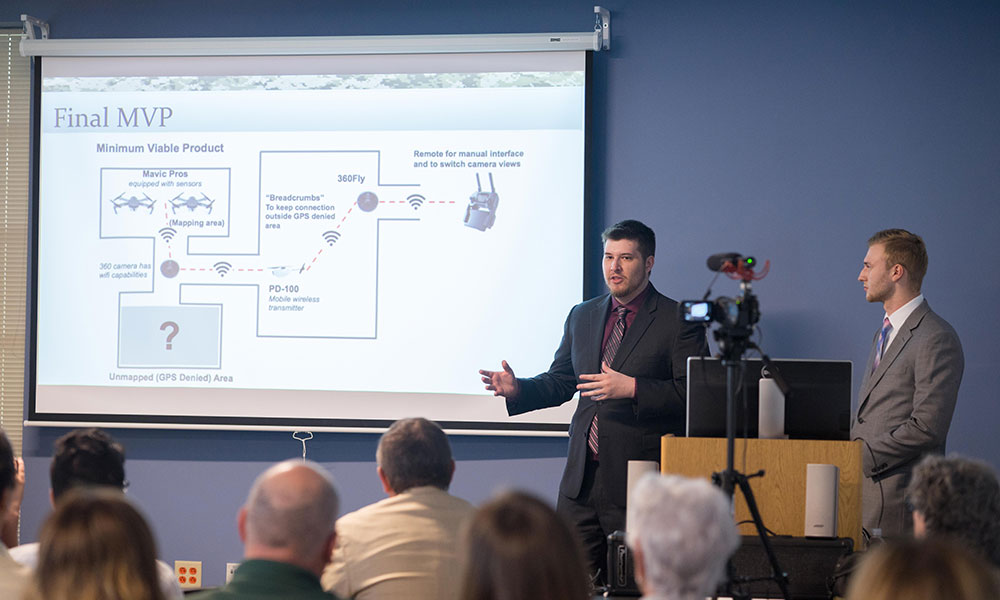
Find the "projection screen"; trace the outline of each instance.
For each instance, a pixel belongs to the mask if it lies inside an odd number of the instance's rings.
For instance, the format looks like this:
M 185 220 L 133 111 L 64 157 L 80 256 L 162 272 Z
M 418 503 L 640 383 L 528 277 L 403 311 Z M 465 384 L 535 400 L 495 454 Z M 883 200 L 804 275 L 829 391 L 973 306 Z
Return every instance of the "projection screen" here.
M 519 375 L 533 375 L 548 368 L 569 309 L 583 297 L 587 51 L 489 54 L 227 57 L 46 57 L 37 61 L 33 295 L 29 383 L 29 422 L 177 427 L 380 428 L 402 416 L 426 416 L 455 431 L 557 434 L 565 431 L 574 403 L 509 419 L 502 400 L 485 391 L 476 370 L 509 361 Z

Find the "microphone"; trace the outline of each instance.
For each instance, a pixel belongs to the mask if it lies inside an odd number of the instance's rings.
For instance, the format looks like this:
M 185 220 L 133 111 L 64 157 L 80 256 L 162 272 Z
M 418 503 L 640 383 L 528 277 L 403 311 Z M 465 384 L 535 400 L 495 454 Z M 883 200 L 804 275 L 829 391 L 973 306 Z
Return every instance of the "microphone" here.
M 738 253 L 720 253 L 709 256 L 707 260 L 707 267 L 714 272 L 722 271 L 727 272 L 732 272 L 741 267 L 747 267 L 752 269 L 755 264 L 755 259 L 752 257 L 745 257 Z

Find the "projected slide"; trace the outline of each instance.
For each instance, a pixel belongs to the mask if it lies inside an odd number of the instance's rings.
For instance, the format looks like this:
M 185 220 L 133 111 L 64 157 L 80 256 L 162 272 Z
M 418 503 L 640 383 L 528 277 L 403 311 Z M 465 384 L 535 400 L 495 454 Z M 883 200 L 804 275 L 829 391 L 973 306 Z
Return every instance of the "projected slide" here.
M 506 359 L 524 376 L 545 370 L 560 338 L 563 320 L 582 293 L 584 57 L 576 56 L 510 55 L 484 65 L 467 56 L 414 57 L 284 57 L 259 64 L 246 59 L 45 59 L 42 78 L 35 413 L 224 423 L 227 418 L 315 420 L 346 426 L 416 414 L 455 423 L 509 423 L 502 401 L 486 394 L 475 372 Z M 571 406 L 523 417 L 525 423 L 566 423 Z

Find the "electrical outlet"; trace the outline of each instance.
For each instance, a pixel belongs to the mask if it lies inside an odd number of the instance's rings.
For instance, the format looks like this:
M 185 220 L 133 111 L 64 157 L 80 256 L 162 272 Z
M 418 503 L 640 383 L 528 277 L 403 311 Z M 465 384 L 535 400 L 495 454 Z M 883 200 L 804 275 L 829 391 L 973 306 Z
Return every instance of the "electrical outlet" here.
M 174 570 L 175 578 L 182 590 L 202 588 L 202 561 L 197 561 L 174 560 Z
M 226 568 L 225 581 L 227 584 L 231 581 L 236 570 L 239 567 L 240 563 L 234 563 L 230 562 L 226 564 Z

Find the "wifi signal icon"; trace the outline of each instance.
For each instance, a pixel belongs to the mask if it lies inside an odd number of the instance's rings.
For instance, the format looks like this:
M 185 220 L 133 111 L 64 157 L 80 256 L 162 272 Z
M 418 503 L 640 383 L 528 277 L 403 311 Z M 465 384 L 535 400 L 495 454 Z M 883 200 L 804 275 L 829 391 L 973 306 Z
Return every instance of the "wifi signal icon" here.
M 323 239 L 327 242 L 329 246 L 333 246 L 341 236 L 339 232 L 330 230 L 332 231 L 327 231 L 322 234 Z
M 412 206 L 415 211 L 426 201 L 425 197 L 419 194 L 413 194 L 408 196 L 406 200 Z
M 170 243 L 176 234 L 176 230 L 170 227 L 166 227 L 159 230 L 159 234 L 166 243 Z
M 232 269 L 232 265 L 230 263 L 223 261 L 219 262 L 212 266 L 220 276 L 223 277 Z

